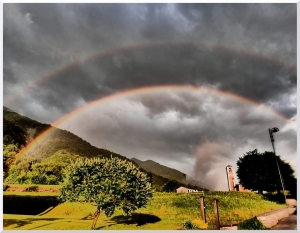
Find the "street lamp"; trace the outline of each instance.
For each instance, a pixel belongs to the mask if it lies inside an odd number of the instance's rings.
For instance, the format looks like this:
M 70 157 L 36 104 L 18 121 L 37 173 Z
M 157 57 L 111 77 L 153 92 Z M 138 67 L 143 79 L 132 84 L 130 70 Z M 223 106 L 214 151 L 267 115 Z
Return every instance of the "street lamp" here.
M 285 193 L 283 180 L 282 177 L 278 163 L 276 155 L 274 141 L 275 141 L 274 138 L 273 133 L 275 133 L 279 131 L 280 130 L 276 127 L 272 127 L 274 128 L 269 129 L 271 128 L 268 129 L 269 131 L 270 136 L 273 149 L 275 158 L 278 171 L 279 174 L 282 187 L 285 200 L 285 204 L 286 202 L 286 197 Z

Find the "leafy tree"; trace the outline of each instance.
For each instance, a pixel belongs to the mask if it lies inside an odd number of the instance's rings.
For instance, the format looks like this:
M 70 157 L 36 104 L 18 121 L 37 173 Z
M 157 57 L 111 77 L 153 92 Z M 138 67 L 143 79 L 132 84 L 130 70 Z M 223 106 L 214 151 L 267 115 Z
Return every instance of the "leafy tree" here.
M 255 150 L 247 152 L 244 156 L 240 158 L 237 162 L 238 169 L 237 170 L 237 175 L 241 183 L 245 188 L 254 190 L 258 190 L 258 193 L 262 193 L 263 190 L 271 192 L 278 191 L 278 194 L 282 188 L 282 187 L 276 161 L 277 158 L 278 165 L 280 169 L 284 184 L 285 190 L 289 190 L 294 193 L 296 189 L 296 179 L 294 176 L 294 171 L 289 164 L 282 160 L 279 155 L 275 157 L 273 152 L 269 152 L 259 153 L 256 148 Z
M 92 229 L 95 229 L 96 222 L 102 210 L 106 216 L 109 217 L 114 213 L 115 208 L 122 209 L 124 215 L 131 215 L 132 212 L 139 208 L 146 206 L 148 200 L 152 198 L 152 194 L 150 178 L 146 173 L 142 171 L 131 162 L 114 157 L 115 158 L 95 158 L 83 160 L 79 159 L 71 163 L 65 170 L 65 179 L 60 190 L 61 192 L 59 198 L 62 201 L 68 201 L 73 202 L 77 201 L 84 202 L 95 202 L 97 207 L 92 225 Z
M 162 188 L 162 191 L 165 192 L 175 192 L 177 188 L 181 187 L 180 186 L 180 185 L 177 181 L 173 180 L 169 180 Z

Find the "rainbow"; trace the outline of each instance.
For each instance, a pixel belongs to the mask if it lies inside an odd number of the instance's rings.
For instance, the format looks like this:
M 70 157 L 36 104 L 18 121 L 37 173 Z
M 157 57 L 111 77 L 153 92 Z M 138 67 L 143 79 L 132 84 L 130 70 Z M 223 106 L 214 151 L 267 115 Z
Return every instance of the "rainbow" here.
M 59 68 L 37 79 L 21 89 L 17 94 L 10 97 L 2 104 L 8 108 L 14 101 L 33 88 L 43 83 L 61 73 L 62 73 L 79 65 L 85 63 L 94 59 L 116 54 L 123 52 L 132 50 L 150 48 L 154 48 L 166 46 L 186 46 L 203 47 L 212 48 L 218 50 L 222 50 L 228 52 L 232 52 L 238 54 L 246 55 L 262 60 L 262 62 L 271 62 L 279 66 L 285 67 L 296 72 L 296 67 L 284 63 L 280 61 L 273 58 L 268 57 L 261 54 L 246 50 L 238 48 L 222 45 L 204 44 L 206 43 L 196 42 L 165 41 L 163 42 L 149 43 L 145 43 L 132 45 L 116 48 L 112 48 L 89 55 L 82 59 L 78 59 L 70 63 L 66 64 Z
M 127 97 L 133 95 L 145 93 L 151 93 L 159 91 L 174 90 L 174 91 L 178 90 L 183 91 L 195 91 L 206 92 L 212 94 L 219 95 L 235 99 L 250 105 L 262 107 L 265 110 L 275 115 L 285 121 L 291 123 L 296 126 L 296 123 L 286 118 L 286 117 L 270 108 L 252 100 L 231 93 L 204 87 L 189 86 L 175 85 L 165 85 L 163 86 L 159 86 L 143 87 L 129 90 L 104 97 L 89 103 L 79 108 L 64 116 L 58 120 L 53 123 L 51 127 L 50 127 L 42 133 L 24 148 L 20 151 L 16 157 L 15 162 L 19 159 L 36 145 L 49 135 L 55 128 L 59 126 L 63 123 L 81 113 L 95 106 L 103 103 L 107 101 L 116 99 L 122 97 Z

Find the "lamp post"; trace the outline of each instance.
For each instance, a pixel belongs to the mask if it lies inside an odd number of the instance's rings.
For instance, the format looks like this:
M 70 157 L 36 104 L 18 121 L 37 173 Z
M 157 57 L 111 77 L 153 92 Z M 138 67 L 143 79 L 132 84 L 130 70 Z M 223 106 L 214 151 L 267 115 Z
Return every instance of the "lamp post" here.
M 268 129 L 269 131 L 270 136 L 273 149 L 275 158 L 278 171 L 280 178 L 281 183 L 283 191 L 283 193 L 285 200 L 285 204 L 286 202 L 286 197 L 285 193 L 283 180 L 282 177 L 278 163 L 276 155 L 274 141 L 275 141 L 274 138 L 273 133 L 275 133 L 279 131 L 280 130 L 276 127 L 272 127 L 274 128 L 269 129 L 271 128 Z

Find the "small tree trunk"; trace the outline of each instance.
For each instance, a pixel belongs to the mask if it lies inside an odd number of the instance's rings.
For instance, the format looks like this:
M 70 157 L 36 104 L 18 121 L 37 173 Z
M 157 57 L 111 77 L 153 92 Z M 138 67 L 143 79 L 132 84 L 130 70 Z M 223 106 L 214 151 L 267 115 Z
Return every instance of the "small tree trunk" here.
M 97 208 L 96 212 L 94 214 L 94 219 L 92 224 L 92 228 L 94 231 L 95 227 L 95 226 L 99 217 L 100 213 L 100 209 Z

